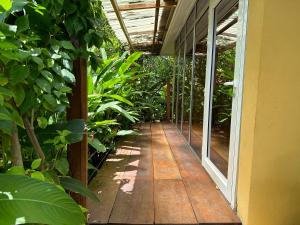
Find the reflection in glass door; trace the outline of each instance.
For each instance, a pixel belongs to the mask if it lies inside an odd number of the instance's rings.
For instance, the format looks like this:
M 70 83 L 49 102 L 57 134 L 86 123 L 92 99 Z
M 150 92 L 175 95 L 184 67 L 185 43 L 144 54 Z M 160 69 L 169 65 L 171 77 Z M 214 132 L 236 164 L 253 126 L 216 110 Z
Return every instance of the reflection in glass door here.
M 209 13 L 209 23 L 207 60 L 204 113 L 204 121 L 202 157 L 202 162 L 204 166 L 225 196 L 231 203 L 234 208 L 235 202 L 235 181 L 237 170 L 237 160 L 239 137 L 239 130 L 240 118 L 243 69 L 246 25 L 245 20 L 246 0 L 210 0 Z
M 222 2 L 215 8 L 214 45 L 214 56 L 212 64 L 211 88 L 210 105 L 210 123 L 208 135 L 209 145 L 208 156 L 213 163 L 226 178 L 228 174 L 229 146 L 232 104 L 234 90 L 233 90 L 236 49 L 237 31 L 236 27 L 238 19 L 238 4 L 236 4 L 224 15 Z

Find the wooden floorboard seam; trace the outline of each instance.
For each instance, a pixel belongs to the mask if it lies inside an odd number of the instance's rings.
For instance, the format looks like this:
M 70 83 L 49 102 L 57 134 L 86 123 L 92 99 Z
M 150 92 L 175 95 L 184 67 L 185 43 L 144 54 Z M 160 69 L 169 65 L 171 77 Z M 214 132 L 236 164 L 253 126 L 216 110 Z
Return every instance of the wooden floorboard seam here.
M 111 209 L 110 214 L 108 218 L 108 223 L 106 224 L 112 224 L 110 223 L 113 211 L 114 210 L 118 195 L 119 191 L 120 191 L 121 183 L 121 181 L 118 186 L 118 192 L 117 190 L 116 195 L 114 200 L 113 207 Z M 126 161 L 126 163 L 124 167 L 124 171 L 125 171 L 126 165 L 129 161 L 129 159 L 131 155 L 132 149 L 129 154 L 129 156 L 127 156 Z M 136 142 L 136 137 L 134 137 L 134 142 Z M 124 175 L 123 173 L 122 178 Z
M 180 175 L 182 180 L 182 182 L 184 186 L 186 194 L 187 194 L 190 205 L 193 211 L 194 216 L 197 222 L 198 222 L 197 216 L 189 195 L 187 190 L 186 183 L 184 181 L 184 177 L 183 177 L 181 172 L 180 169 L 178 162 L 176 159 L 175 155 L 174 154 L 168 138 L 166 134 L 164 125 L 162 125 L 163 132 L 165 137 L 167 140 L 172 156 L 174 159 L 179 170 Z
M 155 211 L 155 194 L 154 192 L 155 188 L 154 167 L 154 159 L 153 148 L 152 150 L 153 146 L 152 144 L 153 140 L 152 127 L 152 123 L 150 123 L 150 127 L 151 143 L 151 147 L 150 151 L 151 149 L 152 161 L 152 176 L 153 192 L 153 216 L 154 214 L 153 224 L 155 224 L 155 220 L 156 216 Z

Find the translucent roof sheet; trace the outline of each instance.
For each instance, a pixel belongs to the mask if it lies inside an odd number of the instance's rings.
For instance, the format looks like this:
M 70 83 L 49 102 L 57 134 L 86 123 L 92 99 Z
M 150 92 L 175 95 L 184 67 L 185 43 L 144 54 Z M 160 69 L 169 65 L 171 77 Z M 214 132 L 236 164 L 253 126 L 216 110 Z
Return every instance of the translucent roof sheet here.
M 127 43 L 127 40 L 125 35 L 121 27 L 115 12 L 110 1 L 111 0 L 103 0 L 102 3 L 104 9 L 106 13 L 107 19 L 108 17 L 109 22 L 116 34 L 116 35 L 121 42 L 123 43 Z
M 156 7 L 157 1 L 155 0 L 103 0 L 102 2 L 104 10 L 105 11 L 110 24 L 115 32 L 120 41 L 125 44 L 132 44 L 132 48 L 136 47 L 140 50 L 149 49 L 153 46 L 161 45 L 163 35 L 161 35 L 162 32 L 166 32 L 166 22 L 171 14 L 170 11 L 175 9 L 176 4 L 174 0 L 161 0 L 159 9 Z M 122 21 L 119 20 L 117 14 L 119 14 Z M 157 26 L 157 30 L 155 34 L 155 26 Z M 114 8 L 117 8 L 117 12 L 115 12 Z M 124 27 L 122 27 L 121 23 L 124 23 Z

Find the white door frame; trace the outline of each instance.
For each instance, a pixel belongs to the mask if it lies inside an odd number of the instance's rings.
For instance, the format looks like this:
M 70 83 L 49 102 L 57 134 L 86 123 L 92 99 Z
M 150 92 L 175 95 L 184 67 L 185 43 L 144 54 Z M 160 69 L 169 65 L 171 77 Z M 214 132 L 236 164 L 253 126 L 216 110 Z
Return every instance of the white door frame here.
M 202 163 L 205 168 L 231 205 L 232 208 L 236 208 L 236 188 L 238 168 L 238 159 L 240 134 L 242 103 L 243 81 L 245 51 L 245 47 L 247 20 L 248 0 L 239 0 L 239 15 L 237 27 L 240 32 L 238 34 L 236 46 L 236 53 L 234 77 L 234 95 L 232 105 L 231 130 L 229 149 L 228 174 L 228 178 L 225 177 L 207 156 L 207 152 L 210 147 L 209 121 L 211 121 L 210 114 L 210 97 L 212 94 L 211 85 L 211 81 L 214 64 L 214 26 L 215 22 L 214 19 L 215 9 L 222 0 L 210 0 L 209 7 L 209 15 L 207 59 L 205 91 L 204 112 L 202 158 Z

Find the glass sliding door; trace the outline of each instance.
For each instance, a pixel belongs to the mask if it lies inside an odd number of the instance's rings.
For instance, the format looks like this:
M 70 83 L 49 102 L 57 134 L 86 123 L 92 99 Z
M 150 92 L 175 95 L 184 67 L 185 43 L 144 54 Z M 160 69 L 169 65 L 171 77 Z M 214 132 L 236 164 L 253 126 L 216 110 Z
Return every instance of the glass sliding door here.
M 172 123 L 176 123 L 176 107 L 177 91 L 177 80 L 178 64 L 178 57 L 175 57 L 174 62 L 173 74 L 172 85 L 172 102 L 171 117 L 171 121 Z
M 176 83 L 176 102 L 175 107 L 176 111 L 175 120 L 177 128 L 181 129 L 180 128 L 181 124 L 181 105 L 182 99 L 181 101 L 182 91 L 181 93 L 182 87 L 182 50 L 180 47 L 179 51 L 177 64 L 176 77 L 177 82 Z
M 190 119 L 190 113 L 191 99 L 192 71 L 192 50 L 191 50 L 185 54 L 185 68 L 184 87 L 184 93 L 183 110 L 183 114 L 182 133 L 188 142 L 189 140 L 189 133 L 190 127 L 189 123 Z M 186 40 L 190 41 L 194 41 L 192 40 L 190 40 L 190 38 L 192 39 L 193 35 L 193 31 L 190 35 L 192 36 Z
M 206 73 L 206 88 L 205 101 L 202 158 L 203 165 L 229 201 L 234 205 L 235 191 L 236 164 L 237 160 L 236 155 L 238 151 L 240 114 L 241 102 L 241 88 L 243 53 L 241 49 L 244 42 L 245 33 L 242 32 L 244 28 L 243 24 L 240 19 L 244 20 L 239 3 L 245 1 L 241 0 L 211 0 L 209 10 L 208 51 Z
M 190 133 L 191 142 L 190 142 L 193 149 L 200 158 L 202 158 L 202 151 L 203 129 L 203 121 L 204 101 L 205 79 L 206 73 L 207 51 L 207 41 L 208 19 L 208 10 L 206 7 L 207 4 L 204 4 L 204 2 L 200 2 L 204 5 L 201 5 L 201 10 L 202 8 L 206 9 L 202 14 L 200 18 L 195 25 L 195 43 L 194 58 L 195 62 L 194 67 L 193 98 L 192 116 L 191 125 L 191 135 Z
M 210 112 L 209 141 L 209 147 L 208 156 L 215 166 L 216 166 L 227 179 L 228 171 L 229 149 L 231 117 L 232 109 L 234 72 L 236 53 L 237 27 L 236 27 L 238 19 L 238 5 L 237 3 L 229 9 L 225 15 L 222 14 L 221 2 L 215 9 L 214 44 L 214 55 L 211 82 Z
M 204 99 L 205 80 L 206 62 L 206 40 L 202 40 L 204 41 L 199 42 L 196 49 L 195 58 L 195 75 L 194 79 L 193 98 L 192 118 L 191 141 L 191 145 L 194 150 L 201 159 L 202 148 L 203 130 L 203 121 Z
M 198 0 L 180 33 L 176 41 L 177 63 L 173 80 L 174 88 L 174 103 L 173 108 L 176 125 L 201 160 L 203 165 L 229 202 L 235 208 L 235 194 L 238 156 L 242 95 L 243 69 L 245 46 L 248 0 Z

